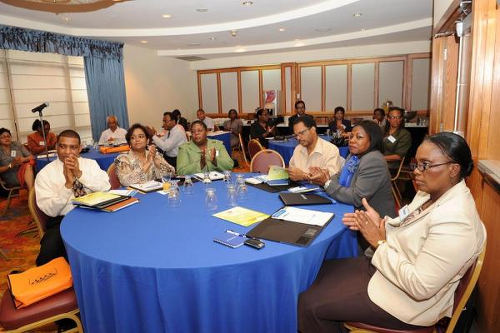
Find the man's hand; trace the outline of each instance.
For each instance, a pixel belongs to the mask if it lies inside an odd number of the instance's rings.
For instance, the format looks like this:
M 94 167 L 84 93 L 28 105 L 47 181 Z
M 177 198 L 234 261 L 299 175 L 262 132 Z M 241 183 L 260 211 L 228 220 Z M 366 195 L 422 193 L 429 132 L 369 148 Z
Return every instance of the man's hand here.
M 71 172 L 75 178 L 80 178 L 82 174 L 82 172 L 79 167 L 79 164 L 77 156 L 73 154 L 71 154 L 65 159 L 64 163 L 68 168 Z
M 112 137 L 110 137 L 106 140 L 110 143 L 112 143 L 114 140 L 114 138 Z
M 299 181 L 306 180 L 307 178 L 307 174 L 300 169 L 295 167 L 289 167 L 288 169 L 288 173 L 291 180 L 295 181 Z
M 65 161 L 63 165 L 63 174 L 65 178 L 65 187 L 69 189 L 70 189 L 74 186 L 73 185 L 75 178 L 72 172 L 69 168 Z

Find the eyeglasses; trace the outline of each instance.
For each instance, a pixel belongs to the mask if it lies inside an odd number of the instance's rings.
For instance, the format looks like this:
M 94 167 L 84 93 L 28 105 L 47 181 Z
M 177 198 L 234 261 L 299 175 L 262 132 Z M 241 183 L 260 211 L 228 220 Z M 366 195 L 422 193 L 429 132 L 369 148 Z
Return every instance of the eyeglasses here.
M 448 164 L 452 164 L 457 163 L 454 161 L 449 161 L 447 162 L 435 164 L 432 164 L 428 162 L 418 163 L 412 163 L 411 162 L 410 167 L 412 171 L 416 169 L 417 169 L 421 172 L 424 172 L 429 169 L 432 168 Z
M 402 116 L 388 116 L 388 119 L 402 119 Z
M 302 136 L 310 129 L 308 128 L 305 129 L 293 135 L 296 137 Z

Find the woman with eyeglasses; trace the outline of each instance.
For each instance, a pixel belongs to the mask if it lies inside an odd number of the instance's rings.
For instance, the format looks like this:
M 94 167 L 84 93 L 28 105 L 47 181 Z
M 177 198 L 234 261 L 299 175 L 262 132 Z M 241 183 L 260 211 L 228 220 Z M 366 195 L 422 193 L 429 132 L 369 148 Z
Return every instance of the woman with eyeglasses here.
M 371 259 L 364 256 L 353 258 L 325 261 L 313 285 L 305 292 L 300 295 L 298 307 L 299 332 L 341 332 L 343 321 L 361 322 L 395 330 L 409 330 L 433 325 L 443 317 L 451 317 L 455 291 L 463 275 L 476 260 L 486 243 L 486 232 L 478 214 L 473 198 L 465 182 L 474 167 L 470 149 L 464 139 L 456 134 L 442 132 L 426 138 L 416 151 L 417 164 L 413 174 L 419 191 L 409 205 L 402 208 L 397 218 L 384 218 L 363 198 L 364 211 L 344 214 L 343 223 L 352 230 L 359 230 L 375 251 Z
M 160 153 L 157 152 L 155 145 L 149 145 L 151 138 L 150 134 L 144 126 L 140 124 L 134 124 L 129 128 L 125 137 L 130 149 L 128 153 L 119 155 L 115 160 L 116 168 L 116 172 L 120 182 L 124 186 L 145 183 L 152 180 L 161 178 L 169 173 L 175 173 L 175 168 L 166 162 Z
M 371 205 L 384 215 L 395 216 L 395 207 L 391 189 L 390 176 L 387 168 L 387 164 L 383 156 L 380 151 L 382 143 L 382 134 L 378 125 L 369 120 L 363 120 L 353 127 L 349 143 L 349 154 L 340 173 L 336 174 L 331 177 L 327 169 L 316 167 L 310 169 L 310 175 L 308 180 L 313 183 L 323 186 L 327 194 L 336 200 L 352 205 L 358 209 L 362 209 L 362 199 L 366 198 Z
M 384 134 L 383 147 L 383 153 L 391 172 L 398 169 L 400 162 L 406 155 L 411 146 L 412 141 L 410 132 L 404 128 L 404 124 L 403 120 L 404 110 L 397 107 L 391 107 L 387 116 L 388 122 L 386 125 L 386 130 Z

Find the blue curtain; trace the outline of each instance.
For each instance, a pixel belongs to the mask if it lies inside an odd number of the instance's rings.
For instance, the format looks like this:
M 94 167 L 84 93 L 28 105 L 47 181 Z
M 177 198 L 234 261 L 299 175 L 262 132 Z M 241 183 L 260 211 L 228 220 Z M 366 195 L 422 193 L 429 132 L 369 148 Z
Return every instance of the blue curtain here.
M 112 42 L 65 35 L 50 32 L 0 25 L 0 48 L 34 52 L 57 53 L 59 54 L 84 57 L 88 96 L 93 138 L 98 141 L 101 132 L 106 128 L 106 116 L 111 115 L 117 116 L 121 127 L 128 128 L 128 116 L 126 102 L 123 66 L 123 44 Z
M 106 117 L 110 115 L 115 115 L 118 119 L 119 126 L 123 128 L 127 129 L 129 125 L 128 121 L 124 79 L 123 63 L 116 59 L 92 57 L 84 57 L 87 88 L 89 100 L 89 108 L 94 111 L 90 113 L 92 132 L 94 140 L 98 140 L 102 131 L 107 127 L 106 122 Z

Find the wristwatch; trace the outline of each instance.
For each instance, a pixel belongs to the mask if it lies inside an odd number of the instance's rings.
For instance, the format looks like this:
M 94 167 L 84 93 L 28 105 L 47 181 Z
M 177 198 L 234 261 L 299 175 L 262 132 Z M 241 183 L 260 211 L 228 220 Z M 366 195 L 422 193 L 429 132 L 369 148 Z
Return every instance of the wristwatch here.
M 323 186 L 324 189 L 328 188 L 328 187 L 330 184 L 331 180 L 329 180 L 331 179 L 327 180 Z
M 383 240 L 379 240 L 377 243 L 377 248 L 381 245 L 387 242 L 386 241 L 385 239 L 381 239 Z

